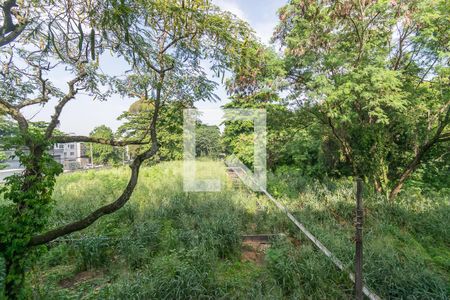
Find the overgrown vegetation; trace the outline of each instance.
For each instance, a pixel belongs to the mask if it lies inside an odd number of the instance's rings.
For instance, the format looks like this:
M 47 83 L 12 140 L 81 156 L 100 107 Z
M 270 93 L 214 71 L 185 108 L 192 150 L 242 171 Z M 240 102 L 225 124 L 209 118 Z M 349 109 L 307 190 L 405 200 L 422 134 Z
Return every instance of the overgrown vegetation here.
M 360 176 L 366 184 L 366 282 L 384 298 L 449 298 L 449 237 L 447 221 L 449 213 L 450 71 L 450 8 L 446 0 L 376 1 L 289 0 L 278 10 L 279 22 L 272 37 L 280 49 L 262 44 L 247 23 L 208 0 L 66 0 L 60 1 L 2 0 L 0 6 L 0 169 L 4 150 L 15 154 L 24 170 L 6 179 L 0 187 L 0 252 L 3 295 L 9 299 L 38 298 L 317 298 L 349 298 L 353 291 L 347 277 L 339 272 L 296 231 L 284 216 L 262 198 L 243 189 L 227 188 L 218 194 L 182 192 L 179 163 L 166 163 L 141 171 L 141 166 L 183 158 L 183 109 L 194 108 L 198 101 L 217 101 L 215 75 L 225 83 L 230 101 L 224 107 L 265 109 L 267 113 L 267 166 L 273 172 L 269 189 L 351 268 L 353 252 L 353 179 Z M 116 134 L 106 125 L 95 128 L 89 136 L 66 135 L 58 130 L 66 105 L 83 95 L 105 102 L 113 97 L 130 97 L 137 101 L 120 118 L 123 122 Z M 253 123 L 226 121 L 223 136 L 217 126 L 208 126 L 198 121 L 195 154 L 212 159 L 235 153 L 250 168 L 255 157 Z M 92 145 L 93 164 L 115 165 L 125 162 L 123 148 L 127 146 L 129 168 L 59 176 L 63 171 L 50 154 L 55 143 L 84 142 Z M 241 234 L 258 232 L 288 234 L 277 238 L 265 255 L 265 263 L 242 262 Z M 34 122 L 25 110 L 52 104 L 53 113 L 49 120 Z M 225 177 L 221 163 L 203 162 L 203 172 Z M 116 64 L 125 67 L 116 74 L 103 67 Z
M 387 195 L 392 202 L 418 170 L 431 175 L 432 165 L 439 165 L 439 175 L 449 171 L 448 157 L 450 110 L 449 70 L 450 14 L 447 1 L 440 0 L 420 1 L 315 1 L 291 0 L 278 11 L 280 21 L 274 32 L 274 40 L 281 44 L 282 55 L 277 55 L 272 51 L 250 43 L 242 54 L 242 62 L 227 85 L 234 100 L 226 107 L 241 108 L 264 108 L 268 110 L 268 165 L 274 169 L 281 166 L 300 168 L 308 175 L 319 177 L 325 174 L 337 177 L 360 176 L 378 192 Z M 242 122 L 228 125 L 225 132 L 226 147 L 248 164 L 252 161 L 251 141 L 253 136 L 251 124 Z M 430 177 L 422 177 L 432 182 Z
M 225 177 L 224 166 L 219 162 L 200 162 L 198 173 L 200 178 L 220 177 L 227 183 L 221 193 L 185 193 L 182 189 L 182 163 L 172 162 L 145 168 L 132 199 L 120 212 L 102 219 L 89 229 L 54 242 L 27 277 L 27 285 L 37 299 L 103 298 L 118 299 L 128 298 L 135 299 L 162 298 L 178 299 L 195 298 L 270 298 L 274 299 L 323 298 L 350 298 L 353 292 L 351 282 L 319 251 L 265 198 L 249 192 L 244 188 L 233 188 Z M 364 269 L 366 281 L 382 298 L 447 299 L 450 290 L 448 237 L 445 226 L 450 209 L 447 194 L 423 194 L 417 190 L 408 190 L 410 197 L 400 198 L 396 203 L 387 203 L 377 195 L 366 190 L 365 261 Z M 319 183 L 292 173 L 274 174 L 270 179 L 270 188 L 308 228 L 351 269 L 353 259 L 353 231 L 354 193 L 351 181 L 344 180 Z M 69 174 L 59 177 L 54 194 L 56 205 L 50 221 L 55 226 L 75 220 L 88 211 L 114 198 L 126 182 L 129 170 L 123 169 L 92 171 Z M 285 233 L 288 237 L 274 240 L 262 264 L 241 260 L 241 235 L 254 233 Z
M 162 122 L 158 113 L 173 103 L 182 103 L 192 107 L 195 101 L 209 101 L 218 99 L 213 90 L 217 84 L 209 79 L 200 62 L 207 60 L 218 75 L 230 70 L 238 61 L 235 54 L 244 44 L 245 39 L 255 40 L 249 25 L 205 0 L 180 1 L 176 0 L 98 1 L 26 1 L 6 0 L 1 3 L 0 54 L 3 67 L 0 73 L 0 116 L 5 115 L 18 126 L 8 145 L 8 150 L 13 150 L 26 170 L 7 179 L 1 192 L 8 201 L 0 226 L 0 254 L 5 260 L 6 273 L 5 296 L 11 299 L 25 298 L 23 280 L 26 268 L 38 255 L 37 248 L 65 235 L 85 229 L 105 215 L 111 214 L 122 208 L 133 194 L 142 164 L 155 156 L 160 147 L 158 130 Z M 53 143 L 86 142 L 110 146 L 145 145 L 130 164 L 131 171 L 128 183 L 114 201 L 99 207 L 68 224 L 62 224 L 57 228 L 48 228 L 46 220 L 54 202 L 51 197 L 56 177 L 61 171 L 49 153 Z M 108 100 L 112 94 L 136 98 L 152 106 L 152 111 L 146 117 L 145 128 L 134 128 L 130 131 L 143 131 L 144 135 L 139 140 L 113 139 L 107 128 L 96 129 L 90 137 L 62 135 L 57 129 L 63 110 L 69 102 L 80 96 L 81 92 L 97 100 Z M 49 122 L 40 122 L 37 129 L 25 115 L 24 109 L 31 106 L 46 106 L 49 102 L 56 103 Z M 124 63 L 126 67 L 121 74 L 104 73 L 100 65 L 107 50 L 110 54 L 110 64 L 117 62 Z M 96 160 L 106 163 L 114 159 L 111 147 L 97 147 Z M 68 78 L 65 88 L 58 87 L 56 83 L 61 78 Z M 127 137 L 131 128 L 126 128 Z

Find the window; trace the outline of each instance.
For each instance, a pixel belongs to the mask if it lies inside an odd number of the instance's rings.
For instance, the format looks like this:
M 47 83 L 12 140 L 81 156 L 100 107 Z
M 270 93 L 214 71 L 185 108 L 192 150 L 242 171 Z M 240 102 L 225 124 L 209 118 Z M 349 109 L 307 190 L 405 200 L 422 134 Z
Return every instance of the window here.
M 59 149 L 64 149 L 64 144 L 59 144 Z
M 76 154 L 74 152 L 70 152 L 70 156 L 74 156 Z
M 70 147 L 70 149 L 74 149 L 75 145 L 73 144 L 71 144 Z

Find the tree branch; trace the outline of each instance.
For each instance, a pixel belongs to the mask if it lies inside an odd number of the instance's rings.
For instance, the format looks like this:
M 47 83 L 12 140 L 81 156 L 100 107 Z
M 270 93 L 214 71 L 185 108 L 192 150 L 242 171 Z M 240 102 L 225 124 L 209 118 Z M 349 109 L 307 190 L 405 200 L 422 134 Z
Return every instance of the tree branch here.
M 421 145 L 415 156 L 405 169 L 395 184 L 391 191 L 389 195 L 390 200 L 394 199 L 402 189 L 403 185 L 410 176 L 418 167 L 422 161 L 425 156 L 432 147 L 439 142 L 442 142 L 449 138 L 448 133 L 443 133 L 444 129 L 446 128 L 449 123 L 450 119 L 450 106 L 446 104 L 446 111 L 445 115 L 443 119 L 439 124 L 434 135 L 431 139 L 426 141 L 423 145 Z
M 151 148 L 136 157 L 130 167 L 132 172 L 128 183 L 125 189 L 116 201 L 101 207 L 90 214 L 86 217 L 80 220 L 64 226 L 60 227 L 39 235 L 32 237 L 28 245 L 29 246 L 37 246 L 45 244 L 62 236 L 85 229 L 91 225 L 104 215 L 110 214 L 115 212 L 124 206 L 129 200 L 137 184 L 140 168 L 143 162 L 156 154 L 159 148 L 158 144 L 156 126 L 159 114 L 162 84 L 164 80 L 164 72 L 160 76 L 160 81 L 156 89 L 156 96 L 154 110 L 150 127 L 150 134 L 152 142 Z
M 450 141 L 450 133 L 445 133 L 447 134 L 444 134 L 439 138 L 437 142 L 443 142 Z
M 59 118 L 65 105 L 72 99 L 74 98 L 78 91 L 75 87 L 75 85 L 79 82 L 85 77 L 87 76 L 87 73 L 84 71 L 72 80 L 68 82 L 69 90 L 69 91 L 59 102 L 56 106 L 54 115 L 51 117 L 51 121 L 48 126 L 45 134 L 46 138 L 51 138 L 52 135 L 54 130 L 58 124 L 59 122 Z
M 94 143 L 115 146 L 140 145 L 150 144 L 149 143 L 142 140 L 134 141 L 117 141 L 113 139 L 108 139 L 92 137 L 82 136 L 56 136 L 51 139 L 56 143 L 66 143 L 77 142 Z
M 0 47 L 4 46 L 14 41 L 23 31 L 28 23 L 14 24 L 12 18 L 13 14 L 11 10 L 13 7 L 17 6 L 16 0 L 6 0 L 1 7 L 3 15 L 3 24 L 0 28 Z
M 334 126 L 330 117 L 328 117 L 328 125 L 329 125 L 331 129 L 333 134 L 339 142 L 341 144 L 342 148 L 343 151 L 348 163 L 352 164 L 353 168 L 353 161 L 352 156 L 351 149 L 344 139 L 341 138 L 338 134 L 335 127 Z
M 18 124 L 20 129 L 24 132 L 28 130 L 28 122 L 21 112 L 14 106 L 5 101 L 1 99 L 0 100 L 0 111 L 1 111 L 9 115 L 15 120 L 16 120 Z
M 189 37 L 191 35 L 195 36 L 197 33 L 198 32 L 195 32 L 191 33 L 187 33 L 183 35 L 179 36 L 175 38 L 168 44 L 164 47 L 160 53 L 163 54 L 171 47 L 177 43 L 178 42 L 184 39 Z
M 154 66 L 150 61 L 145 53 L 143 53 L 139 46 L 133 39 L 134 38 L 130 38 L 130 40 L 134 47 L 134 52 L 135 50 L 144 61 L 147 67 L 148 67 L 154 71 L 159 74 L 161 74 L 162 71 Z
M 43 104 L 48 102 L 49 98 L 48 96 L 44 96 L 42 97 L 37 97 L 39 98 L 25 100 L 25 101 L 15 106 L 19 110 L 25 107 L 37 104 Z
M 87 228 L 101 217 L 115 212 L 124 206 L 130 198 L 137 184 L 141 164 L 147 159 L 156 154 L 158 147 L 154 144 L 151 149 L 137 156 L 132 163 L 131 168 L 132 173 L 129 181 L 125 189 L 117 200 L 107 205 L 101 207 L 90 214 L 86 217 L 80 220 L 59 228 L 52 230 L 40 235 L 34 236 L 30 241 L 28 245 L 31 246 L 36 246 L 45 244 L 59 237 Z

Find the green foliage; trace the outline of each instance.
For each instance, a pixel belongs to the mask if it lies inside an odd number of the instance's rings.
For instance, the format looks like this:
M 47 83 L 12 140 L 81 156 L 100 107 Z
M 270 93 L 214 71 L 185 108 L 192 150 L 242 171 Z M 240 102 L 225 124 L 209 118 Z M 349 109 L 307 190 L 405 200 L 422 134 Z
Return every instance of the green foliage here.
M 448 34 L 440 34 L 448 31 L 449 10 L 443 1 L 412 1 L 405 3 L 386 1 L 377 1 L 365 4 L 348 2 L 338 3 L 331 1 L 311 1 L 293 0 L 279 10 L 280 22 L 275 33 L 275 39 L 285 47 L 285 66 L 290 86 L 288 100 L 296 107 L 299 114 L 310 113 L 321 126 L 321 130 L 315 132 L 315 138 L 322 141 L 322 151 L 327 148 L 325 142 L 339 146 L 331 155 L 337 163 L 332 164 L 326 173 L 349 174 L 365 177 L 378 191 L 388 192 L 392 188 L 402 186 L 404 181 L 418 168 L 420 163 L 443 155 L 446 151 L 429 151 L 433 148 L 442 149 L 436 145 L 448 141 L 449 105 L 448 76 L 442 74 L 448 74 Z
M 257 42 L 249 25 L 206 1 L 151 0 L 122 1 L 112 0 L 93 5 L 82 2 L 69 7 L 52 2 L 30 10 L 30 34 L 15 47 L 1 48 L 0 52 L 5 59 L 0 84 L 0 112 L 8 114 L 19 123 L 20 131 L 0 119 L 1 146 L 13 148 L 26 170 L 21 174 L 10 176 L 0 190 L 0 261 L 6 272 L 0 271 L 0 284 L 12 298 L 29 296 L 23 288 L 26 272 L 33 264 L 39 251 L 28 246 L 31 237 L 47 229 L 78 220 L 100 206 L 117 198 L 126 184 L 129 171 L 124 169 L 63 176 L 54 192 L 55 180 L 61 169 L 47 152 L 51 145 L 51 134 L 44 134 L 46 123 L 29 123 L 20 113 L 21 105 L 45 104 L 52 98 L 57 98 L 55 126 L 63 106 L 82 89 L 97 98 L 105 99 L 113 92 L 139 99 L 122 118 L 126 121 L 119 131 L 119 137 L 157 143 L 161 146 L 156 160 L 180 159 L 182 147 L 182 109 L 194 107 L 195 100 L 214 101 L 216 83 L 208 78 L 202 64 L 206 59 L 218 77 L 234 72 L 226 82 L 232 101 L 227 107 L 268 109 L 268 165 L 274 172 L 270 189 L 276 196 L 284 196 L 287 207 L 351 268 L 353 253 L 353 190 L 346 176 L 362 176 L 379 192 L 398 192 L 406 180 L 407 195 L 400 197 L 397 203 L 385 203 L 386 196 L 367 192 L 366 280 L 383 298 L 446 298 L 448 294 L 448 235 L 445 230 L 448 217 L 448 176 L 442 175 L 448 168 L 449 80 L 449 8 L 445 0 L 417 1 L 322 1 L 290 0 L 279 12 L 281 21 L 274 35 L 284 51 L 284 57 Z M 291 224 L 247 192 L 228 189 L 216 195 L 183 193 L 179 166 L 167 164 L 144 171 L 131 203 L 114 215 L 109 215 L 81 233 L 76 233 L 51 248 L 27 278 L 35 290 L 34 298 L 123 298 L 131 294 L 138 298 L 349 298 L 352 293 L 349 281 L 298 235 Z M 267 253 L 265 267 L 239 261 L 241 235 L 244 231 L 288 232 L 290 239 L 278 240 Z M 253 160 L 253 131 L 251 122 L 227 122 L 223 140 L 227 154 L 235 153 L 249 167 Z M 126 60 L 132 70 L 124 76 L 110 77 L 99 73 L 98 55 L 107 49 Z M 220 150 L 218 129 L 199 125 L 197 154 L 216 157 Z M 66 95 L 45 78 L 55 62 L 73 75 L 82 76 Z M 95 163 L 116 164 L 123 154 L 109 146 L 94 146 Z M 61 283 L 69 274 L 74 281 L 81 272 L 99 271 L 104 276 L 64 291 Z M 112 140 L 114 132 L 102 125 L 91 136 Z M 67 12 L 56 17 L 39 13 L 39 9 Z M 132 157 L 148 149 L 148 145 L 131 149 Z M 205 169 L 222 169 L 216 164 L 206 163 Z M 107 83 L 110 88 L 104 93 L 99 86 Z M 90 39 L 85 38 L 84 28 L 90 28 Z M 4 146 L 3 136 L 13 137 Z M 299 239 L 301 247 L 300 255 L 296 244 Z M 333 181 L 327 176 L 342 177 Z M 288 95 L 281 98 L 283 88 Z
M 118 147 L 114 147 L 109 145 L 96 144 L 92 144 L 92 145 L 93 162 L 94 164 L 111 165 L 116 165 L 120 163 L 123 159 L 123 149 L 119 149 Z M 107 140 L 113 140 L 114 136 L 113 130 L 104 125 L 102 125 L 95 128 L 90 134 L 91 137 L 99 138 Z
M 351 285 L 346 280 L 345 274 L 336 274 L 333 266 L 320 257 L 321 254 L 314 250 L 311 245 L 306 245 L 302 246 L 301 250 L 296 247 L 286 239 L 282 239 L 277 241 L 266 254 L 268 270 L 282 288 L 285 297 L 299 299 L 311 297 L 318 298 L 326 297 L 337 298 L 346 298 L 346 291 L 351 290 Z M 324 286 L 335 285 L 335 287 L 330 291 L 325 292 Z
M 5 261 L 7 273 L 5 280 L 6 285 L 16 290 L 23 285 L 25 268 L 35 259 L 36 250 L 32 251 L 26 247 L 32 236 L 45 228 L 52 205 L 52 193 L 56 180 L 56 176 L 62 172 L 62 167 L 45 151 L 53 145 L 45 139 L 41 130 L 32 128 L 30 135 L 23 137 L 14 137 L 12 142 L 16 145 L 22 145 L 26 140 L 31 141 L 35 145 L 34 152 L 22 150 L 22 146 L 15 150 L 15 156 L 19 158 L 21 165 L 28 169 L 27 173 L 13 175 L 5 179 L 5 185 L 0 187 L 4 203 L 0 212 L 0 254 Z
M 157 156 L 152 160 L 160 160 L 164 161 L 168 160 L 181 159 L 183 151 L 183 109 L 188 107 L 181 100 L 164 106 L 160 109 L 159 116 L 157 123 L 157 136 L 160 147 Z M 148 126 L 151 122 L 154 111 L 154 101 L 149 99 L 140 99 L 131 105 L 128 111 L 122 114 L 118 119 L 126 121 L 119 128 L 117 133 L 120 137 L 133 140 L 150 142 L 150 138 L 148 134 Z M 129 151 L 132 157 L 140 152 L 151 147 L 148 144 L 144 146 L 129 146 Z
M 7 159 L 7 158 L 6 154 L 2 151 L 0 151 L 0 170 L 6 167 L 6 165 L 2 163 Z
M 4 151 L 7 146 L 6 144 L 5 146 L 5 141 L 14 133 L 16 129 L 13 123 L 8 120 L 5 118 L 0 114 L 0 170 L 6 167 L 7 165 L 3 162 L 8 159 L 7 155 Z
M 199 124 L 196 129 L 196 156 L 199 157 L 204 156 L 212 158 L 217 158 L 221 152 L 221 137 L 219 128 L 216 126 L 210 126 L 202 124 Z
M 3 44 L 0 50 L 3 66 L 0 84 L 0 111 L 7 114 L 19 124 L 20 133 L 15 133 L 17 141 L 11 144 L 25 169 L 24 173 L 10 177 L 1 192 L 8 205 L 2 213 L 0 240 L 0 250 L 6 261 L 6 292 L 11 299 L 21 297 L 23 279 L 26 268 L 25 263 L 33 251 L 28 243 L 32 237 L 47 230 L 47 216 L 52 207 L 52 194 L 55 178 L 61 171 L 47 152 L 50 146 L 64 106 L 82 91 L 97 99 L 106 100 L 113 93 L 134 97 L 146 102 L 153 102 L 153 113 L 150 108 L 140 122 L 146 122 L 145 128 L 132 128 L 135 124 L 125 129 L 129 136 L 129 130 L 144 131 L 143 141 L 149 142 L 150 133 L 152 145 L 156 150 L 157 137 L 164 146 L 160 150 L 160 159 L 180 158 L 180 124 L 182 107 L 192 107 L 194 102 L 202 100 L 211 101 L 217 100 L 214 90 L 217 84 L 209 79 L 201 64 L 204 60 L 210 61 L 213 71 L 219 75 L 239 64 L 237 53 L 244 41 L 254 39 L 252 31 L 245 22 L 239 20 L 229 13 L 225 13 L 208 1 L 159 1 L 113 1 L 88 2 L 82 1 L 58 2 L 42 2 L 37 7 L 20 4 L 14 14 L 15 18 L 28 18 L 26 34 L 21 35 L 13 45 Z M 111 57 L 124 59 L 132 71 L 115 77 L 101 73 L 99 57 L 106 49 L 111 51 Z M 32 125 L 22 114 L 21 109 L 33 105 L 45 105 L 50 102 L 57 103 L 49 124 L 41 123 Z M 95 162 L 103 164 L 116 164 L 121 156 L 116 149 L 106 146 L 94 146 Z M 103 263 L 99 258 L 103 251 L 94 251 L 92 245 L 80 245 L 80 251 L 86 259 L 85 268 Z M 67 92 L 57 88 L 49 78 L 61 76 L 52 72 L 57 66 L 70 77 Z M 113 135 L 110 129 L 103 126 L 93 130 L 91 136 L 110 140 Z M 221 256 L 231 255 L 231 249 L 219 250 Z M 63 14 L 49 14 L 48 11 L 59 11 Z M 164 115 L 157 120 L 159 109 Z M 5 8 L 5 21 L 8 16 L 8 8 Z
M 353 294 L 353 285 L 345 274 L 337 270 L 335 266 L 303 236 L 289 220 L 265 198 L 226 185 L 221 193 L 185 193 L 182 189 L 182 166 L 180 162 L 170 162 L 143 169 L 141 178 L 132 200 L 119 213 L 108 216 L 83 232 L 77 233 L 52 246 L 28 276 L 28 281 L 38 297 L 67 299 L 72 297 L 92 299 L 101 298 L 160 298 L 168 295 L 175 299 L 198 298 L 269 298 L 273 299 L 326 298 L 350 298 Z M 448 292 L 448 237 L 445 226 L 450 207 L 447 194 L 422 194 L 408 189 L 409 197 L 400 196 L 396 203 L 387 203 L 378 195 L 366 189 L 364 199 L 366 209 L 365 230 L 364 271 L 366 283 L 383 298 L 406 298 L 445 299 Z M 323 183 L 304 177 L 290 187 L 298 174 L 286 170 L 270 177 L 269 190 L 278 190 L 278 195 L 299 220 L 351 269 L 353 265 L 354 246 L 353 237 L 354 192 L 352 182 L 347 180 L 328 180 Z M 50 222 L 54 224 L 65 223 L 116 197 L 117 191 L 126 184 L 128 169 L 123 168 L 70 174 L 59 177 L 54 195 L 57 202 Z M 263 265 L 241 261 L 241 234 L 283 233 L 288 236 L 274 240 L 270 249 L 266 250 L 265 261 Z M 201 179 L 211 175 L 226 178 L 221 163 L 204 161 L 199 164 L 198 175 Z M 74 280 L 87 272 L 95 277 Z M 68 288 L 62 287 L 61 282 L 75 282 Z M 103 197 L 94 196 L 94 191 Z

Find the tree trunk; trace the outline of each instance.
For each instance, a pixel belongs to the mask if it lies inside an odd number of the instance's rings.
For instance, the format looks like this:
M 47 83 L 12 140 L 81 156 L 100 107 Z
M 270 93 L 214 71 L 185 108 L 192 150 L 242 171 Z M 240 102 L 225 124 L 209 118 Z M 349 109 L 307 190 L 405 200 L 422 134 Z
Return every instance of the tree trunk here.
M 378 178 L 377 177 L 374 181 L 375 191 L 378 193 L 383 193 L 383 186 L 380 179 Z
M 409 164 L 393 187 L 389 195 L 389 200 L 392 200 L 398 195 L 407 179 L 409 178 L 412 173 L 416 170 L 424 156 L 431 148 L 435 143 L 437 141 L 437 137 L 435 139 L 425 144 L 416 154 L 416 155 L 411 163 Z
M 407 168 L 403 173 L 392 189 L 389 195 L 389 200 L 393 200 L 400 192 L 403 186 L 406 181 L 415 170 L 418 166 L 420 161 L 421 160 L 416 158 Z
M 38 205 L 47 205 L 44 203 L 40 203 L 40 199 L 38 195 L 34 200 L 28 197 L 22 198 L 16 202 L 16 208 L 13 213 L 12 218 L 14 223 L 7 233 L 11 237 L 7 245 L 4 245 L 2 250 L 5 260 L 5 269 L 6 273 L 5 284 L 5 295 L 7 299 L 22 299 L 26 298 L 24 290 L 25 276 L 25 266 L 30 260 L 30 254 L 32 250 L 26 246 L 26 242 L 27 229 L 30 225 L 28 219 L 30 215 L 36 218 L 46 217 L 45 216 L 32 214 Z M 42 180 L 42 171 L 40 163 L 42 159 L 45 149 L 41 146 L 36 146 L 32 144 L 29 146 L 31 159 L 23 174 L 25 180 L 16 192 L 28 193 L 30 189 L 36 189 L 39 195 L 46 193 L 41 189 L 37 188 Z M 32 228 L 37 231 L 41 228 Z
M 389 195 L 389 199 L 392 200 L 396 197 L 401 190 L 405 182 L 416 169 L 420 164 L 423 158 L 428 151 L 437 143 L 447 139 L 441 139 L 442 133 L 449 123 L 450 113 L 450 102 L 446 102 L 448 103 L 443 107 L 442 112 L 446 111 L 444 119 L 439 123 L 438 127 L 434 136 L 420 147 L 415 156 L 413 160 L 408 166 L 402 174 L 399 179 L 394 186 Z

